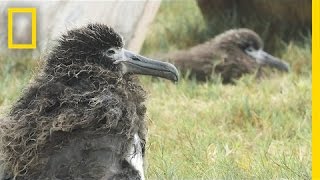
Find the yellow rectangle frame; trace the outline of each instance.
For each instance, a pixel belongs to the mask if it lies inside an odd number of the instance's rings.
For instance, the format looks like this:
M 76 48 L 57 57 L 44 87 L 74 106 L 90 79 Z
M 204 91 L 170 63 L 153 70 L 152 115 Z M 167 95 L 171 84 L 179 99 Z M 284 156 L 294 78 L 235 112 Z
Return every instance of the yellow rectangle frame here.
M 11 49 L 35 49 L 36 47 L 36 33 L 37 35 L 36 26 L 36 8 L 8 8 L 8 48 Z M 14 44 L 13 41 L 13 14 L 15 13 L 31 13 L 32 18 L 32 39 L 31 44 Z
M 320 4 L 319 0 L 312 0 L 312 180 L 316 180 L 320 179 L 320 140 L 320 115 L 319 111 L 320 103 L 320 94 L 319 96 L 320 90 L 319 81 L 320 77 L 319 66 L 320 55 L 319 51 L 320 47 L 320 20 Z

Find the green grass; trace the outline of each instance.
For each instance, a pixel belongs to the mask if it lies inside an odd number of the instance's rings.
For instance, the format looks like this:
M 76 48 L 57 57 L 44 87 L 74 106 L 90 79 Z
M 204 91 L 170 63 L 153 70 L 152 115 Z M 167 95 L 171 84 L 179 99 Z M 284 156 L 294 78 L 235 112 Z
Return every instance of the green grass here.
M 205 24 L 205 22 L 197 6 L 195 1 L 190 0 L 182 1 L 172 1 L 164 0 L 161 5 L 157 15 L 149 31 L 148 36 L 144 43 L 141 53 L 144 54 L 161 53 L 169 51 L 188 47 L 197 43 L 205 41 L 206 38 L 208 38 L 208 33 Z
M 147 149 L 147 169 L 146 173 L 148 179 L 286 179 L 311 179 L 311 173 L 311 41 L 311 37 L 306 37 L 305 42 L 284 44 L 286 48 L 281 52 L 280 57 L 287 60 L 291 66 L 291 72 L 287 74 L 272 73 L 271 77 L 261 80 L 256 80 L 253 75 L 246 76 L 239 80 L 236 85 L 223 85 L 218 82 L 199 83 L 191 80 L 183 79 L 177 84 L 173 84 L 165 80 L 155 80 L 148 77 L 141 78 L 141 82 L 149 93 L 147 104 L 149 135 Z M 210 36 L 194 0 L 168 2 L 164 1 L 147 37 L 141 53 L 149 55 L 188 47 L 203 41 Z M 32 76 L 37 70 L 37 62 L 28 58 L 17 58 L 10 55 L 0 55 L 0 112 L 6 112 L 10 104 L 16 100 Z
M 31 59 L 29 55 L 20 55 L 16 56 L 12 54 L 0 54 L 0 112 L 7 111 L 9 106 L 13 101 L 17 99 L 21 91 L 27 84 L 38 67 L 37 64 L 39 63 L 35 60 Z
M 310 179 L 311 163 L 311 125 L 311 80 L 309 76 L 301 78 L 294 74 L 273 79 L 256 82 L 249 76 L 242 79 L 237 86 L 224 86 L 220 84 L 210 83 L 198 84 L 192 81 L 182 80 L 177 86 L 163 80 L 155 84 L 148 80 L 143 81 L 150 94 L 148 105 L 148 113 L 150 121 L 149 127 L 148 162 L 148 179 L 210 179 L 214 178 L 233 179 L 277 179 L 281 178 L 296 179 Z

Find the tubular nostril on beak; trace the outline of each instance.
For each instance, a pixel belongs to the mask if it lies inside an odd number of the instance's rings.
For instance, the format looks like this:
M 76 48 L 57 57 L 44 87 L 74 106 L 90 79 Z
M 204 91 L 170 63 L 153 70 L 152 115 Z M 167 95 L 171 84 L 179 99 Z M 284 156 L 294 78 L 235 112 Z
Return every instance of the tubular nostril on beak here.
M 132 57 L 132 60 L 137 61 L 142 61 L 140 59 L 136 57 Z

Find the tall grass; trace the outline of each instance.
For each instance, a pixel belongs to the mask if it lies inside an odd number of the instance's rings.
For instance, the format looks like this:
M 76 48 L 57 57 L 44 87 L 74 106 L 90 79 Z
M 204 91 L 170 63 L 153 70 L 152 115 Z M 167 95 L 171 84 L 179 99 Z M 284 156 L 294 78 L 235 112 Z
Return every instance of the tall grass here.
M 311 129 L 310 125 L 311 119 L 311 81 L 310 77 L 300 78 L 296 75 L 292 74 L 284 77 L 256 82 L 248 76 L 239 81 L 237 86 L 224 86 L 220 84 L 210 83 L 198 84 L 194 82 L 183 80 L 177 85 L 162 81 L 154 84 L 148 80 L 144 81 L 145 86 L 150 92 L 150 97 L 148 103 L 148 114 L 150 119 L 149 130 L 148 161 L 149 167 L 147 172 L 150 179 L 211 179 L 215 178 L 222 179 L 276 179 L 280 178 L 297 179 L 310 179 L 310 170 L 311 156 L 310 147 Z

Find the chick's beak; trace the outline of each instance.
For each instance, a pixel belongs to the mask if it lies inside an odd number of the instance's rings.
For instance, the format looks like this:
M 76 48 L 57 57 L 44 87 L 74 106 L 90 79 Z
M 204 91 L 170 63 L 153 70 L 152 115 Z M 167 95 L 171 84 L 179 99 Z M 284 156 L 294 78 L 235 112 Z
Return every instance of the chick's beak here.
M 277 70 L 288 72 L 289 70 L 289 65 L 285 62 L 284 61 L 279 59 L 279 58 L 273 56 L 266 52 L 261 49 L 255 51 L 247 52 L 247 54 L 256 59 L 257 63 L 261 64 L 262 65 L 267 65 L 274 68 L 279 69 Z
M 134 53 L 124 49 L 122 49 L 121 53 L 122 53 L 119 57 L 114 63 L 115 64 L 121 63 L 122 67 L 122 73 L 125 74 L 135 74 L 148 75 L 160 77 L 168 79 L 175 82 L 179 80 L 179 75 L 178 71 L 175 66 L 169 63 L 151 59 Z

